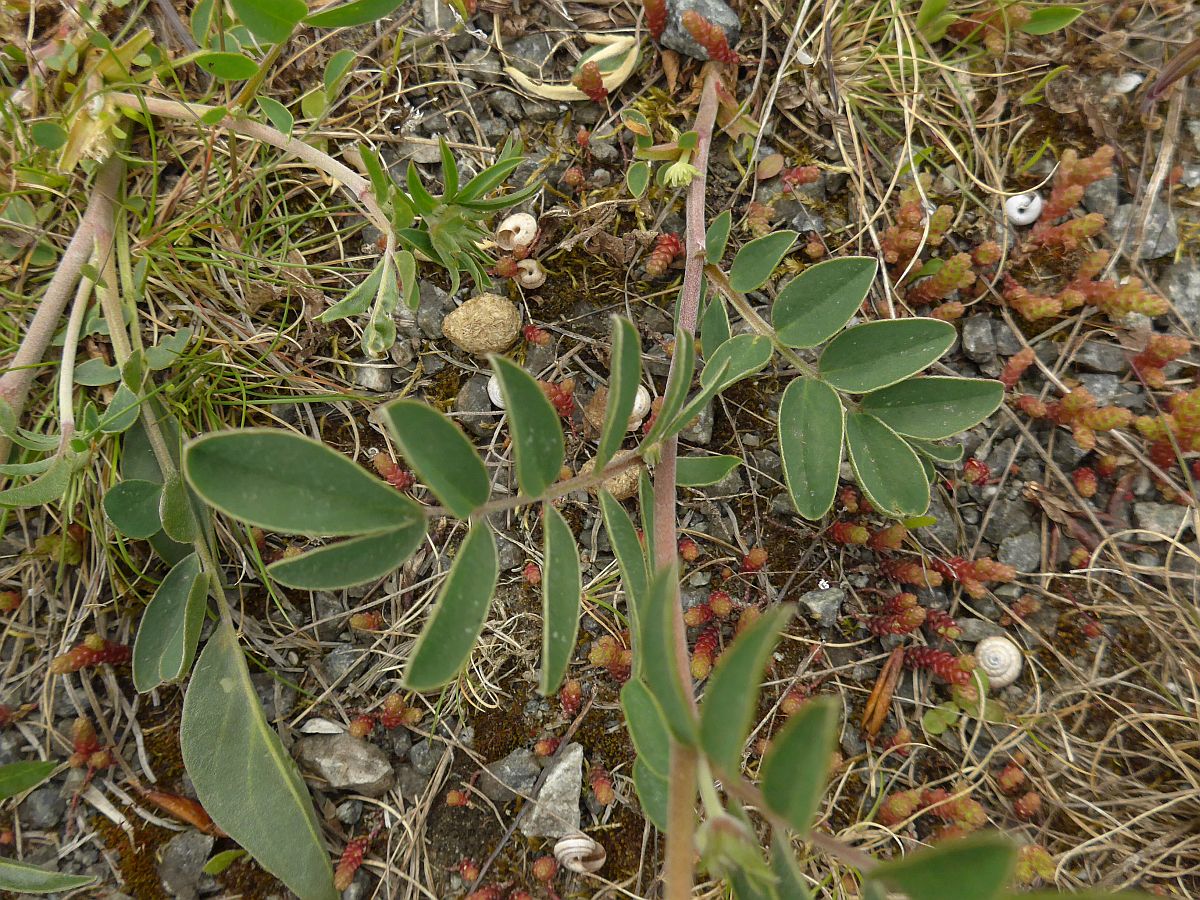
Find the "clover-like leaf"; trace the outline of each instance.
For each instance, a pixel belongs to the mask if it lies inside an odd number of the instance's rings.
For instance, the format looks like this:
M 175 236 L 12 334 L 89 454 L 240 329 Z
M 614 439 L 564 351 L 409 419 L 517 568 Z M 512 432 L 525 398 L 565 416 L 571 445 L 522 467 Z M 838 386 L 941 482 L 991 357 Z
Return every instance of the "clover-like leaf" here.
M 620 503 L 608 491 L 601 489 L 599 497 L 606 530 L 617 561 L 625 594 L 635 648 L 639 646 L 641 610 L 648 587 L 648 578 L 645 555 L 632 520 Z M 640 664 L 635 653 L 635 667 Z
M 697 725 L 694 710 L 687 698 L 676 662 L 674 627 L 675 606 L 678 602 L 678 585 L 676 568 L 673 561 L 658 570 L 650 584 L 641 623 L 644 644 L 642 674 L 644 682 L 661 706 L 668 726 L 675 739 L 685 744 L 695 744 L 697 737 Z
M 797 377 L 789 383 L 781 400 L 778 425 L 781 458 L 788 491 L 799 514 L 812 521 L 821 518 L 831 507 L 836 493 L 841 462 L 844 426 L 844 409 L 835 391 L 823 382 L 811 377 Z
M 957 334 L 951 323 L 929 318 L 907 318 L 873 322 L 849 328 L 837 336 L 826 346 L 819 361 L 820 376 L 839 390 L 854 393 L 865 393 L 894 384 L 919 372 L 933 363 L 950 348 Z
M 719 482 L 731 473 L 742 461 L 740 457 L 732 455 L 713 455 L 711 456 L 688 456 L 678 457 L 676 461 L 676 483 L 680 486 L 697 487 L 711 485 Z
M 9 799 L 44 782 L 61 764 L 53 760 L 26 760 L 0 766 L 0 800 Z
M 1004 386 L 1000 381 L 949 377 L 915 377 L 867 394 L 861 399 L 861 410 L 879 419 L 901 435 L 926 440 L 937 440 L 955 435 L 981 422 L 994 412 L 1003 400 Z
M 504 357 L 493 354 L 488 358 L 499 382 L 509 420 L 518 484 L 523 494 L 534 497 L 543 493 L 548 486 L 557 480 L 564 460 L 564 439 L 559 417 L 537 381 L 514 362 Z
M 664 778 L 670 775 L 670 736 L 661 706 L 647 687 L 639 679 L 633 678 L 621 690 L 620 700 L 629 734 L 640 760 L 657 775 Z
M 807 348 L 818 346 L 838 333 L 858 311 L 869 292 L 878 267 L 877 259 L 870 257 L 841 257 L 817 263 L 809 267 L 782 288 L 772 307 L 772 321 L 781 342 L 788 347 Z
M 868 875 L 869 880 L 904 893 L 912 900 L 993 900 L 1000 895 L 1011 878 L 1017 859 L 1017 848 L 1010 838 L 997 833 L 989 834 L 984 833 L 946 842 L 935 847 L 879 864 Z
M 746 293 L 757 289 L 765 283 L 796 241 L 797 232 L 788 230 L 780 230 L 751 241 L 742 247 L 736 255 L 730 269 L 729 280 L 733 289 L 741 293 Z
M 665 832 L 667 828 L 669 783 L 667 777 L 657 774 L 640 757 L 634 760 L 633 773 L 633 781 L 646 818 L 659 830 Z
M 601 471 L 620 447 L 629 424 L 641 378 L 641 350 L 639 336 L 632 323 L 625 318 L 613 316 L 611 368 L 607 399 L 602 427 L 593 464 L 595 471 Z
M 732 210 L 726 209 L 717 215 L 710 224 L 705 234 L 706 259 L 708 263 L 715 265 L 719 263 L 724 254 L 727 244 L 732 222 Z
M 193 553 L 174 565 L 160 584 L 143 613 L 132 653 L 133 682 L 139 692 L 145 693 L 162 684 L 177 680 L 187 673 L 194 659 L 206 608 L 209 581 L 197 556 Z
M 400 399 L 386 404 L 381 411 L 383 419 L 405 458 L 439 500 L 459 518 L 466 518 L 486 502 L 490 493 L 490 483 L 485 464 L 469 440 L 457 425 L 431 406 L 414 400 Z
M 307 590 L 336 590 L 368 582 L 384 576 L 404 563 L 420 545 L 426 533 L 426 523 L 423 518 L 402 528 L 386 532 L 353 537 L 282 559 L 268 566 L 267 572 L 276 581 L 287 586 Z
M 930 485 L 920 459 L 912 448 L 891 429 L 878 419 L 863 413 L 852 413 L 846 416 L 846 439 L 850 460 L 859 483 L 875 508 L 888 515 L 922 515 L 928 507 Z
M 102 503 L 106 515 L 121 534 L 136 540 L 146 539 L 157 533 L 161 527 L 158 511 L 162 485 L 136 479 L 124 479 L 105 492 Z

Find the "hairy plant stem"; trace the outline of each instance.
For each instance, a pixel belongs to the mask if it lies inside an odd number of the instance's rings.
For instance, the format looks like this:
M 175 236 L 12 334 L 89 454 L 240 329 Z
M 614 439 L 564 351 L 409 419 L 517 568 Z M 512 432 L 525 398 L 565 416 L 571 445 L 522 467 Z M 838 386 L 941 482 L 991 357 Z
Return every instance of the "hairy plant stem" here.
M 114 156 L 102 165 L 94 183 L 87 207 L 38 305 L 17 351 L 0 380 L 0 402 L 8 405 L 17 421 L 22 417 L 39 364 L 51 344 L 60 319 L 70 301 L 82 270 L 94 250 L 97 221 L 102 214 L 101 207 L 103 199 L 112 197 L 118 189 L 124 172 L 124 162 Z M 0 434 L 0 464 L 7 463 L 12 443 L 6 436 Z
M 80 279 L 76 292 L 64 337 L 64 347 L 59 374 L 57 395 L 60 436 L 60 452 L 73 437 L 75 430 L 75 419 L 73 399 L 73 385 L 78 341 L 93 285 L 89 279 Z
M 677 326 L 695 335 L 706 250 L 705 194 L 708 159 L 717 108 L 717 74 L 711 67 L 706 76 L 694 126 L 698 137 L 693 163 L 697 171 L 690 185 L 686 200 L 685 265 Z M 695 803 L 698 759 L 696 749 L 672 741 L 664 877 L 666 900 L 687 900 L 692 893 L 695 845 Z M 654 525 L 654 555 L 659 561 L 673 560 L 676 555 L 676 477 L 677 435 L 662 442 L 660 461 L 655 468 L 653 486 Z M 686 630 L 676 582 L 673 624 L 676 663 L 688 698 L 695 704 L 686 641 Z M 668 378 L 679 363 L 673 357 Z

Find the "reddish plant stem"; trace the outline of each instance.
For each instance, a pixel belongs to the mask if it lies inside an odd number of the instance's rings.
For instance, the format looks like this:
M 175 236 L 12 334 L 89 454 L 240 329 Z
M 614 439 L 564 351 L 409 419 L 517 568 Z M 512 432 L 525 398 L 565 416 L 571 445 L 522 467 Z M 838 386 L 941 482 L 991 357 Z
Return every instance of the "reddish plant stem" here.
M 710 69 L 706 77 L 696 118 L 697 146 L 692 162 L 698 171 L 690 185 L 686 200 L 685 265 L 677 326 L 695 335 L 705 259 L 705 202 L 707 163 L 717 108 L 716 74 Z M 687 900 L 691 895 L 693 883 L 696 779 L 697 759 L 695 750 L 672 742 L 671 762 L 672 774 L 669 787 L 667 844 L 664 871 L 666 900 Z M 654 526 L 655 558 L 661 562 L 673 559 L 676 552 L 676 470 L 677 438 L 673 436 L 663 443 L 660 460 L 654 471 Z M 686 643 L 686 631 L 676 585 L 674 628 L 676 662 L 685 690 L 692 702 L 690 669 Z M 678 357 L 672 357 L 671 370 L 678 364 Z

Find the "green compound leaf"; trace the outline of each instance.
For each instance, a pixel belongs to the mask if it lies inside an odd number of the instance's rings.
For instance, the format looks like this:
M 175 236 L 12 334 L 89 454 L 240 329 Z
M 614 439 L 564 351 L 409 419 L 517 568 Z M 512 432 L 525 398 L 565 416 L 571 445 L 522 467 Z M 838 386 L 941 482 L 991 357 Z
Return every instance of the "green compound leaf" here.
M 783 605 L 767 611 L 742 632 L 720 656 L 707 685 L 700 709 L 700 744 L 705 753 L 721 772 L 734 774 L 740 772 L 742 751 L 755 713 L 762 676 L 781 630 L 794 613 L 794 605 Z
M 846 436 L 850 459 L 859 483 L 875 508 L 888 515 L 922 515 L 928 507 L 930 486 L 920 459 L 915 452 L 905 441 L 878 419 L 862 413 L 850 413 L 846 419 Z
M 787 230 L 782 230 L 751 241 L 740 249 L 735 257 L 730 269 L 729 280 L 732 288 L 740 293 L 746 293 L 757 289 L 765 283 L 795 242 L 798 232 Z
M 641 623 L 644 644 L 642 674 L 643 680 L 662 708 L 668 726 L 675 739 L 686 745 L 695 745 L 697 738 L 697 724 L 693 708 L 688 701 L 677 665 L 674 634 L 674 619 L 678 598 L 678 579 L 676 567 L 673 563 L 658 570 L 651 582 Z
M 639 336 L 633 324 L 624 318 L 614 316 L 610 380 L 603 424 L 594 461 L 594 471 L 601 471 L 619 448 L 626 432 L 635 402 L 641 374 L 641 350 Z
M 475 521 L 461 546 L 435 602 L 430 618 L 414 646 L 404 676 L 405 687 L 414 691 L 433 691 L 454 680 L 465 666 L 482 630 L 499 573 L 498 559 L 494 535 L 485 521 Z
M 1017 848 L 1011 840 L 1002 834 L 984 834 L 964 837 L 911 855 L 881 863 L 867 875 L 870 881 L 904 893 L 912 900 L 993 900 L 999 896 L 1011 878 L 1017 860 Z
M 820 375 L 838 390 L 854 393 L 864 393 L 888 386 L 911 376 L 929 366 L 948 350 L 953 343 L 956 333 L 951 323 L 929 318 L 909 318 L 866 323 L 846 330 L 832 340 L 823 351 L 819 363 Z
M 645 554 L 631 518 L 622 505 L 607 491 L 602 489 L 599 495 L 605 527 L 618 564 L 625 596 L 634 648 L 641 648 L 640 618 L 648 586 L 648 579 Z M 634 658 L 634 678 L 640 673 L 640 659 L 635 651 Z
M 772 739 L 762 764 L 761 775 L 763 794 L 768 806 L 787 821 L 801 837 L 809 832 L 824 792 L 838 728 L 840 712 L 837 702 L 830 698 L 819 697 L 808 701 Z
M 938 444 L 914 438 L 906 438 L 907 442 L 921 455 L 935 462 L 943 464 L 956 464 L 963 458 L 965 447 L 961 444 Z
M 308 15 L 304 21 L 313 27 L 324 28 L 350 27 L 372 23 L 389 15 L 403 4 L 406 0 L 356 0 L 329 8 L 325 8 L 318 12 Z
M 316 317 L 319 322 L 327 323 L 364 314 L 370 306 L 378 293 L 384 276 L 389 267 L 382 259 L 366 278 L 351 290 L 338 302 Z
M 273 531 L 317 535 L 355 535 L 394 529 L 414 523 L 423 517 L 419 506 L 345 457 L 317 441 L 284 430 L 259 428 L 220 432 L 204 436 L 189 443 L 184 452 L 184 470 L 191 486 L 206 503 L 238 520 Z
M 861 410 L 879 419 L 901 435 L 926 440 L 944 439 L 959 433 L 981 422 L 994 412 L 1003 400 L 1004 386 L 1000 381 L 949 377 L 916 377 L 868 394 L 861 399 Z
M 91 876 L 69 875 L 46 870 L 10 859 L 0 859 L 0 890 L 18 893 L 42 894 L 77 890 L 92 884 L 97 880 Z
M 578 630 L 581 601 L 581 573 L 578 548 L 573 533 L 559 511 L 549 503 L 543 503 L 544 551 L 545 564 L 543 574 L 543 636 L 542 659 L 539 691 L 547 697 L 556 691 L 565 674 L 574 650 Z
M 1064 29 L 1077 19 L 1083 12 L 1083 8 L 1072 6 L 1059 5 L 1038 7 L 1032 10 L 1028 21 L 1018 27 L 1022 32 L 1032 35 L 1045 35 Z
M 773 349 L 770 339 L 761 335 L 742 334 L 731 338 L 718 346 L 706 363 L 700 375 L 700 385 L 708 387 L 716 384 L 718 393 L 740 380 L 763 369 L 771 359 Z M 728 362 L 728 366 L 723 372 L 721 366 Z
M 426 533 L 426 521 L 422 519 L 408 526 L 392 531 L 350 538 L 275 562 L 267 568 L 267 573 L 276 581 L 287 586 L 307 590 L 335 590 L 353 586 L 381 578 L 404 563 L 420 545 Z
M 286 135 L 291 135 L 294 125 L 294 116 L 281 102 L 269 97 L 259 96 L 255 99 L 270 123 L 278 130 Z
M 121 384 L 117 389 L 108 407 L 101 417 L 97 427 L 100 431 L 110 434 L 122 433 L 127 430 L 137 421 L 140 411 L 139 406 L 140 402 L 138 396 L 125 385 Z
M 253 77 L 258 71 L 258 65 L 251 59 L 239 53 L 210 51 L 201 53 L 194 58 L 195 63 L 202 69 L 221 81 L 242 81 Z
M 781 342 L 788 347 L 809 348 L 817 346 L 837 334 L 858 311 L 869 292 L 878 267 L 877 259 L 870 257 L 845 257 L 828 260 L 811 266 L 782 288 L 772 308 L 772 321 Z
M 330 862 L 308 792 L 296 767 L 265 718 L 231 622 L 223 619 L 198 659 L 185 696 L 180 734 L 182 757 L 198 798 L 215 823 L 297 895 L 314 900 L 336 900 Z
M 742 461 L 740 457 L 732 455 L 714 455 L 712 456 L 693 456 L 679 457 L 676 462 L 676 481 L 679 486 L 696 487 L 711 485 L 719 482 L 731 473 Z
M 831 507 L 836 493 L 841 462 L 844 426 L 844 409 L 835 391 L 825 383 L 811 377 L 798 377 L 789 382 L 781 401 L 778 426 L 781 455 L 786 483 L 793 502 L 800 515 L 809 520 L 819 520 Z
M 670 736 L 662 708 L 644 683 L 637 679 L 628 681 L 621 691 L 620 699 L 628 730 L 639 760 L 658 776 L 665 778 L 670 774 Z
M 117 366 L 108 364 L 99 358 L 85 360 L 75 368 L 74 379 L 77 384 L 85 386 L 105 386 L 117 383 L 121 378 L 121 372 Z
M 535 379 L 515 363 L 504 357 L 491 354 L 489 359 L 500 385 L 510 425 L 510 433 L 514 450 L 518 485 L 522 493 L 534 497 L 541 495 L 547 487 L 557 481 L 564 459 L 564 439 L 559 417 Z
M 286 41 L 295 27 L 307 13 L 307 6 L 304 0 L 230 0 L 234 13 L 256 38 L 266 43 L 278 43 Z
M 381 410 L 383 419 L 405 458 L 439 500 L 458 518 L 467 518 L 476 509 L 487 502 L 490 492 L 490 483 L 485 464 L 461 429 L 452 421 L 427 404 L 403 399 L 389 402 Z
M 732 215 L 731 210 L 725 209 L 710 224 L 706 232 L 705 240 L 706 254 L 706 259 L 709 264 L 715 265 L 719 263 L 724 254 L 727 244 L 732 222 Z
M 640 757 L 634 761 L 633 774 L 633 781 L 646 818 L 660 831 L 665 832 L 667 828 L 669 783 L 666 777 L 657 774 Z
M 160 584 L 142 616 L 132 654 L 133 680 L 137 691 L 145 693 L 162 684 L 177 680 L 186 674 L 194 659 L 207 604 L 208 579 L 196 554 L 190 554 L 174 566 Z
M 102 505 L 109 520 L 120 533 L 134 540 L 148 539 L 161 529 L 158 507 L 163 485 L 135 479 L 126 479 L 117 483 L 104 494 Z
M 59 762 L 51 761 L 22 761 L 0 766 L 0 800 L 5 800 L 39 785 L 48 778 L 59 766 Z
M 691 385 L 695 364 L 695 346 L 694 339 L 690 333 L 682 329 L 676 329 L 674 359 L 678 362 L 671 369 L 663 395 L 659 413 L 643 443 L 643 447 L 649 447 L 668 436 L 667 427 L 673 424 L 678 413 L 682 409 Z

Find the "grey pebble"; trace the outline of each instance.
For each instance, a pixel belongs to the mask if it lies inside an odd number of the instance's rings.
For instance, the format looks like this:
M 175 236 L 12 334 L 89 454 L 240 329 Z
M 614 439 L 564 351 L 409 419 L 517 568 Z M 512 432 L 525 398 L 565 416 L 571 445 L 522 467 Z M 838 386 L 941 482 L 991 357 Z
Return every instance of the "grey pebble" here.
M 977 363 L 983 363 L 995 361 L 997 353 L 996 342 L 994 338 L 992 318 L 985 315 L 967 317 L 963 324 L 961 337 L 963 350 L 967 357 Z
M 740 35 L 740 24 L 737 14 L 726 4 L 720 0 L 667 0 L 667 24 L 661 39 L 663 45 L 687 56 L 702 60 L 709 59 L 707 51 L 696 42 L 681 24 L 681 19 L 685 12 L 696 11 L 710 22 L 720 27 L 725 33 L 730 47 L 734 47 Z
M 456 419 L 469 431 L 479 437 L 490 437 L 499 421 L 499 412 L 493 406 L 487 392 L 487 379 L 481 375 L 475 375 L 463 383 L 455 400 L 454 407 L 455 411 L 461 414 Z
M 583 747 L 579 744 L 570 744 L 547 770 L 546 777 L 538 796 L 521 823 L 521 832 L 528 837 L 561 837 L 579 832 L 580 822 L 580 801 L 582 786 Z
M 37 830 L 54 828 L 60 823 L 66 810 L 67 802 L 58 789 L 52 786 L 46 786 L 31 792 L 18 808 L 22 823 L 24 827 Z
M 1040 570 L 1041 564 L 1041 549 L 1039 536 L 1034 531 L 1027 531 L 1021 534 L 1011 535 L 1002 540 L 998 553 L 998 560 L 1002 563 L 1013 566 L 1018 572 L 1035 572 Z
M 1124 349 L 1115 344 L 1093 340 L 1087 340 L 1073 358 L 1076 365 L 1088 371 L 1100 373 L 1121 373 L 1128 369 L 1128 355 Z
M 1148 219 L 1140 252 L 1141 259 L 1155 259 L 1170 255 L 1175 251 L 1179 243 L 1176 220 L 1169 206 L 1163 200 L 1155 200 Z M 1132 241 L 1137 237 L 1134 232 L 1141 217 L 1141 212 L 1135 204 L 1123 204 L 1117 208 L 1109 223 L 1109 231 L 1118 241 L 1128 228 L 1130 233 L 1126 237 L 1126 249 L 1132 249 Z
M 1181 536 L 1192 530 L 1194 526 L 1194 517 L 1189 514 L 1193 511 L 1187 507 L 1175 504 L 1148 502 L 1134 503 L 1134 519 L 1137 526 L 1173 538 L 1182 530 Z M 1144 543 L 1161 541 L 1165 538 L 1149 534 L 1136 534 L 1135 539 Z
M 528 796 L 541 772 L 537 759 L 531 751 L 525 748 L 517 748 L 501 759 L 486 766 L 479 782 L 479 789 L 493 802 L 502 803 L 513 799 L 518 795 Z
M 433 743 L 426 739 L 413 743 L 409 751 L 409 758 L 413 768 L 420 774 L 427 775 L 431 774 L 441 758 L 445 748 L 440 742 Z
M 1190 260 L 1176 263 L 1168 267 L 1160 282 L 1163 291 L 1174 307 L 1179 316 L 1195 330 L 1200 328 L 1200 263 Z
M 799 597 L 800 604 L 807 609 L 809 614 L 822 627 L 829 627 L 835 624 L 846 595 L 844 590 L 837 588 L 822 589 L 809 591 Z
M 173 897 L 183 900 L 195 900 L 199 894 L 199 883 L 203 874 L 202 870 L 211 852 L 215 838 L 190 829 L 178 834 L 167 842 L 163 849 L 158 871 L 164 890 Z
M 294 746 L 294 753 L 303 767 L 326 782 L 330 789 L 355 791 L 370 796 L 381 796 L 393 785 L 394 773 L 388 755 L 376 745 L 347 733 L 310 735 L 300 738 Z

